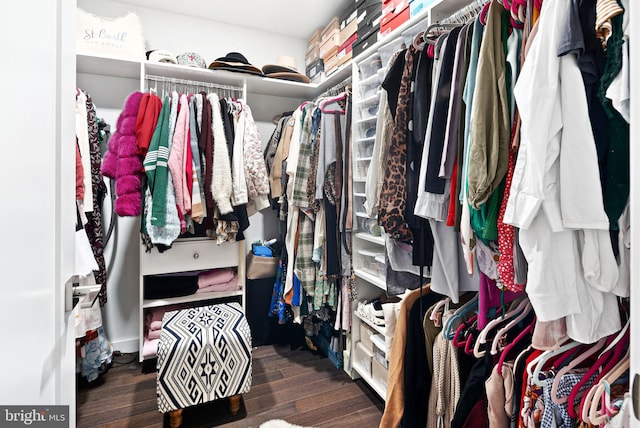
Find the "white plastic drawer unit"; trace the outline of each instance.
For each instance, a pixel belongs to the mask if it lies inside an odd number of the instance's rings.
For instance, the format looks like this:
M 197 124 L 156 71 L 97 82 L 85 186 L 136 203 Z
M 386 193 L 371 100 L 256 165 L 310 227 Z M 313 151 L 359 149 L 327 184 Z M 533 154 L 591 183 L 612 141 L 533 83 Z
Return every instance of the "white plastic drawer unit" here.
M 229 243 L 217 244 L 214 240 L 208 239 L 189 239 L 191 240 L 178 241 L 174 242 L 171 248 L 162 253 L 154 248 L 150 253 L 142 252 L 141 261 L 141 275 L 149 275 L 209 269 L 234 266 L 238 266 L 238 243 Z

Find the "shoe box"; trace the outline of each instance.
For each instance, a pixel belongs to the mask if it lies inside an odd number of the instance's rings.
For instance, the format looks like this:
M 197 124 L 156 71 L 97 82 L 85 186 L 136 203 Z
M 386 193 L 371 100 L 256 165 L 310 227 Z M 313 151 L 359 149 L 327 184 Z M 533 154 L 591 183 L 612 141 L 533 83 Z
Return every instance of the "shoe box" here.
M 380 32 L 383 37 L 397 28 L 410 18 L 409 0 L 387 0 L 383 2 L 382 9 L 382 17 L 380 23 Z

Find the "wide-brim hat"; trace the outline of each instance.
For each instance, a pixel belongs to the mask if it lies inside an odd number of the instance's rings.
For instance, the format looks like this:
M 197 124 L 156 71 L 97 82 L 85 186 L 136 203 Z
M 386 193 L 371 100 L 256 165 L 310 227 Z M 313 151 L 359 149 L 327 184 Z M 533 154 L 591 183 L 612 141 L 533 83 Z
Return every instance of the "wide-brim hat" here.
M 306 75 L 302 74 L 297 71 L 295 58 L 288 56 L 282 55 L 278 57 L 276 64 L 268 64 L 263 66 L 262 71 L 267 77 L 300 82 L 305 83 L 310 83 L 310 79 Z
M 258 68 L 249 63 L 249 61 L 241 54 L 237 52 L 230 52 L 225 56 L 217 59 L 209 65 L 208 69 L 220 69 L 232 71 L 241 72 L 263 76 L 262 71 Z

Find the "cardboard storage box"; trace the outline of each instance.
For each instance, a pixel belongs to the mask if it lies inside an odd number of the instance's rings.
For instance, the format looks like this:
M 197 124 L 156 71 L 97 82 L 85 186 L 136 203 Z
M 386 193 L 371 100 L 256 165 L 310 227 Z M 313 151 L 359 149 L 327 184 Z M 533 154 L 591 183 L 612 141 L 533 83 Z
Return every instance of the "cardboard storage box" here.
M 379 32 L 380 26 L 380 21 L 382 17 L 382 7 L 380 2 L 366 7 L 359 11 L 358 22 L 358 27 L 357 31 L 359 40 L 361 41 L 367 39 L 371 35 Z
M 319 56 L 324 59 L 326 64 L 328 57 L 336 54 L 339 46 L 340 46 L 340 33 L 337 29 L 332 31 L 331 35 L 321 43 L 319 51 Z
M 337 70 L 338 66 L 338 61 L 337 54 L 336 56 L 335 54 L 330 57 L 325 59 L 324 62 L 325 72 L 327 76 L 329 75 L 336 70 Z M 337 48 L 336 51 L 337 53 Z
M 312 49 L 307 52 L 305 59 L 305 67 L 309 66 L 311 64 L 319 59 L 320 59 L 320 49 L 319 45 L 317 45 Z
M 409 0 L 390 0 L 386 3 L 383 3 L 382 16 L 380 23 L 380 32 L 382 36 L 385 36 L 397 28 L 402 24 L 407 21 L 410 17 Z
M 315 76 L 324 71 L 324 63 L 323 59 L 320 58 L 315 61 L 306 67 L 306 75 L 312 80 Z
M 339 67 L 351 60 L 353 56 L 353 52 L 351 51 L 348 52 L 340 51 L 337 56 L 338 60 L 338 67 Z
M 316 45 L 319 45 L 321 41 L 321 34 L 322 30 L 320 29 L 316 29 L 311 35 L 308 40 L 308 50 L 312 48 Z
M 354 20 L 357 18 L 357 4 L 355 1 L 351 0 L 348 5 L 343 11 L 340 15 L 340 29 L 342 30 Z
M 368 48 L 374 44 L 378 41 L 378 34 L 377 30 L 376 32 L 371 34 L 367 38 L 363 39 L 358 38 L 357 42 L 352 46 L 353 52 L 353 56 L 356 57 L 358 56 Z
M 334 31 L 336 30 L 339 32 L 340 29 L 339 18 L 340 17 L 336 16 L 331 19 L 331 20 L 323 30 L 322 30 L 320 43 L 322 43 L 332 36 Z
M 354 19 L 346 26 L 340 31 L 340 45 L 344 44 L 347 40 L 348 40 L 355 34 L 356 34 L 358 29 L 357 20 Z
M 418 15 L 427 9 L 427 5 L 428 6 L 436 1 L 434 0 L 410 0 L 410 5 L 409 3 L 410 11 L 410 17 L 413 17 Z

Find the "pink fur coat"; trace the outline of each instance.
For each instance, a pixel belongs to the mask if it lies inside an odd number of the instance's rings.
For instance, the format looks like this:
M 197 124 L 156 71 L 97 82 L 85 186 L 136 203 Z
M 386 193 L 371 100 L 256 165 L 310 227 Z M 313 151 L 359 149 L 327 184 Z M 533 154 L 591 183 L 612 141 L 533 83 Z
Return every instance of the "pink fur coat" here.
M 143 161 L 136 153 L 137 149 L 135 129 L 136 119 L 141 99 L 143 94 L 139 92 L 134 92 L 127 98 L 123 110 L 118 119 L 115 132 L 108 142 L 108 151 L 105 155 L 101 169 L 103 175 L 115 180 L 115 191 L 116 195 L 115 206 L 115 213 L 120 216 L 136 216 L 141 214 L 142 206 L 142 186 L 144 173 Z

